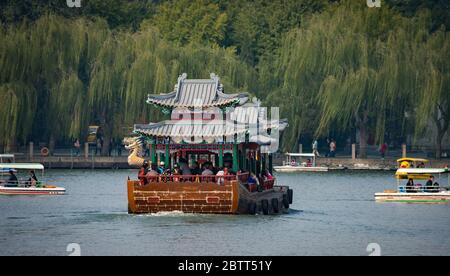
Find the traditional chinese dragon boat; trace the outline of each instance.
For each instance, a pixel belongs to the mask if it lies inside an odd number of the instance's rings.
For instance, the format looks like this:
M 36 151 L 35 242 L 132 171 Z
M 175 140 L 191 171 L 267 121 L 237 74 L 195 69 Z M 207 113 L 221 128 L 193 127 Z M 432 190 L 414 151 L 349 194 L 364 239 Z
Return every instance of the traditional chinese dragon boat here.
M 233 174 L 217 175 L 188 174 L 178 175 L 167 173 L 156 176 L 144 185 L 138 180 L 128 180 L 128 205 L 129 213 L 138 214 L 179 211 L 186 213 L 227 214 L 275 214 L 287 212 L 292 201 L 293 193 L 289 187 L 276 185 L 276 180 L 272 175 L 273 154 L 278 150 L 279 133 L 287 127 L 287 121 L 275 118 L 273 110 L 269 121 L 267 108 L 262 108 L 256 99 L 250 100 L 249 95 L 245 93 L 235 94 L 226 94 L 219 78 L 215 74 L 211 74 L 210 79 L 187 79 L 187 74 L 180 76 L 173 92 L 166 94 L 148 96 L 147 103 L 161 109 L 166 114 L 170 114 L 170 119 L 162 122 L 134 126 L 135 137 L 123 140 L 130 151 L 128 162 L 132 167 L 141 167 L 146 162 L 152 164 L 164 164 L 164 169 L 170 172 L 182 159 L 190 163 L 201 164 L 207 162 L 217 168 L 228 168 Z M 148 160 L 144 159 L 145 151 L 150 156 Z M 257 179 L 257 184 L 251 181 Z

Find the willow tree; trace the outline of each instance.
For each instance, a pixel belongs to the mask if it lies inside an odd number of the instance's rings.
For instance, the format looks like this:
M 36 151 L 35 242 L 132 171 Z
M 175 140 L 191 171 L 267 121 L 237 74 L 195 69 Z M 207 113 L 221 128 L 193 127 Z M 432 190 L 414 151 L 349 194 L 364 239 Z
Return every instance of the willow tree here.
M 17 139 L 25 142 L 32 129 L 33 118 L 36 108 L 36 92 L 33 87 L 19 82 L 9 83 L 0 85 L 0 101 L 1 105 L 0 112 L 0 146 L 6 145 L 6 151 L 10 151 L 14 150 L 15 143 Z
M 419 90 L 418 105 L 416 119 L 418 125 L 416 134 L 423 134 L 424 130 L 428 129 L 430 118 L 435 127 L 435 153 L 436 158 L 440 159 L 442 154 L 442 141 L 444 136 L 448 131 L 450 127 L 450 65 L 448 61 L 450 60 L 450 36 L 443 26 L 441 29 L 429 36 L 422 50 L 422 55 L 416 57 L 418 65 L 420 65 L 424 73 L 418 77 L 422 78 L 421 89 Z
M 291 128 L 288 134 L 288 144 L 293 145 L 301 134 L 310 131 L 317 137 L 327 134 L 330 129 L 346 132 L 355 128 L 359 131 L 360 156 L 365 158 L 368 136 L 374 136 L 378 142 L 383 142 L 388 118 L 393 117 L 399 118 L 395 128 L 401 129 L 405 122 L 404 112 L 410 108 L 410 92 L 419 89 L 420 85 L 416 77 L 421 71 L 413 61 L 414 52 L 420 47 L 419 36 L 427 30 L 417 22 L 402 17 L 387 9 L 368 9 L 364 3 L 356 4 L 352 1 L 344 1 L 321 14 L 313 16 L 302 28 L 290 32 L 284 40 L 280 53 L 279 60 L 275 67 L 283 85 L 278 93 L 272 93 L 268 99 L 280 105 L 289 117 Z

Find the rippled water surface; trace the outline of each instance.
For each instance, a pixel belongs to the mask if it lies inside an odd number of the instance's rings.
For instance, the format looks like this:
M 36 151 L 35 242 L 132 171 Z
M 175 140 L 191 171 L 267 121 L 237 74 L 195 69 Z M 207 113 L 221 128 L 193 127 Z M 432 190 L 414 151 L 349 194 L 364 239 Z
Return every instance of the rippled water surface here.
M 126 178 L 135 175 L 135 171 L 52 170 L 47 172 L 47 177 L 57 185 L 66 187 L 68 195 L 52 197 L 0 196 L 0 255 L 68 255 L 67 244 L 79 243 L 82 255 L 368 255 L 367 246 L 371 243 L 379 243 L 383 255 L 450 255 L 450 205 L 379 204 L 374 202 L 372 194 L 394 187 L 395 183 L 391 172 L 340 172 L 282 175 L 278 175 L 278 183 L 291 186 L 294 190 L 294 203 L 290 214 L 277 216 L 248 216 L 192 215 L 177 213 L 139 216 L 127 215 Z

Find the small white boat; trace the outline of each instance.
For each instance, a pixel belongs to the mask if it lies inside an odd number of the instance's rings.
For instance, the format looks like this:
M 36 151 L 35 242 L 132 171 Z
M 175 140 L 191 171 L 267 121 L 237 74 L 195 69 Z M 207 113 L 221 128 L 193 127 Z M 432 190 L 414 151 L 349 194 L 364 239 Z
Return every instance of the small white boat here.
M 17 172 L 21 170 L 34 171 L 41 171 L 42 178 L 44 175 L 44 167 L 42 164 L 26 163 L 0 163 L 0 171 L 3 172 L 0 179 L 0 195 L 61 195 L 65 194 L 66 190 L 65 188 L 47 185 L 42 182 L 38 182 L 33 185 L 27 180 L 19 180 L 12 183 L 6 179 L 5 180 L 5 175 L 10 173 L 10 171 Z
M 416 203 L 450 203 L 450 192 L 439 186 L 427 186 L 419 184 L 415 184 L 414 186 L 407 186 L 405 182 L 409 180 L 421 180 L 426 181 L 432 176 L 439 175 L 439 183 L 442 179 L 441 176 L 450 172 L 447 168 L 441 169 L 432 168 L 428 169 L 424 168 L 399 168 L 394 176 L 397 178 L 397 190 L 387 190 L 381 193 L 375 193 L 375 200 L 378 202 L 393 202 Z M 450 177 L 448 181 L 450 185 Z
M 285 173 L 308 172 L 326 172 L 330 169 L 327 167 L 322 167 L 316 166 L 316 158 L 315 154 L 311 153 L 286 153 L 287 160 L 283 164 L 282 166 L 275 166 L 273 167 L 276 172 Z M 304 163 L 303 159 L 307 159 Z

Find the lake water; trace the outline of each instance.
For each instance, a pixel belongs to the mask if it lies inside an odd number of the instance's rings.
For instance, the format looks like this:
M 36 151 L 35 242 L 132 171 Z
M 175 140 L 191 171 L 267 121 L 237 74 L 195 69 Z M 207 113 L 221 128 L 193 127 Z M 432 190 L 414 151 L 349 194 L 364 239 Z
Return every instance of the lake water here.
M 290 214 L 275 216 L 242 216 L 166 214 L 138 216 L 127 214 L 126 180 L 128 176 L 135 176 L 135 171 L 52 170 L 47 172 L 47 178 L 55 180 L 55 184 L 67 188 L 67 195 L 52 197 L 22 197 L 0 196 L 0 255 L 68 255 L 67 244 L 76 243 L 80 245 L 82 255 L 368 255 L 367 246 L 373 242 L 380 246 L 382 255 L 450 255 L 450 205 L 426 205 L 375 203 L 372 194 L 394 187 L 395 181 L 391 172 L 338 172 L 311 174 L 278 175 L 278 183 L 291 186 L 294 190 L 294 203 Z

